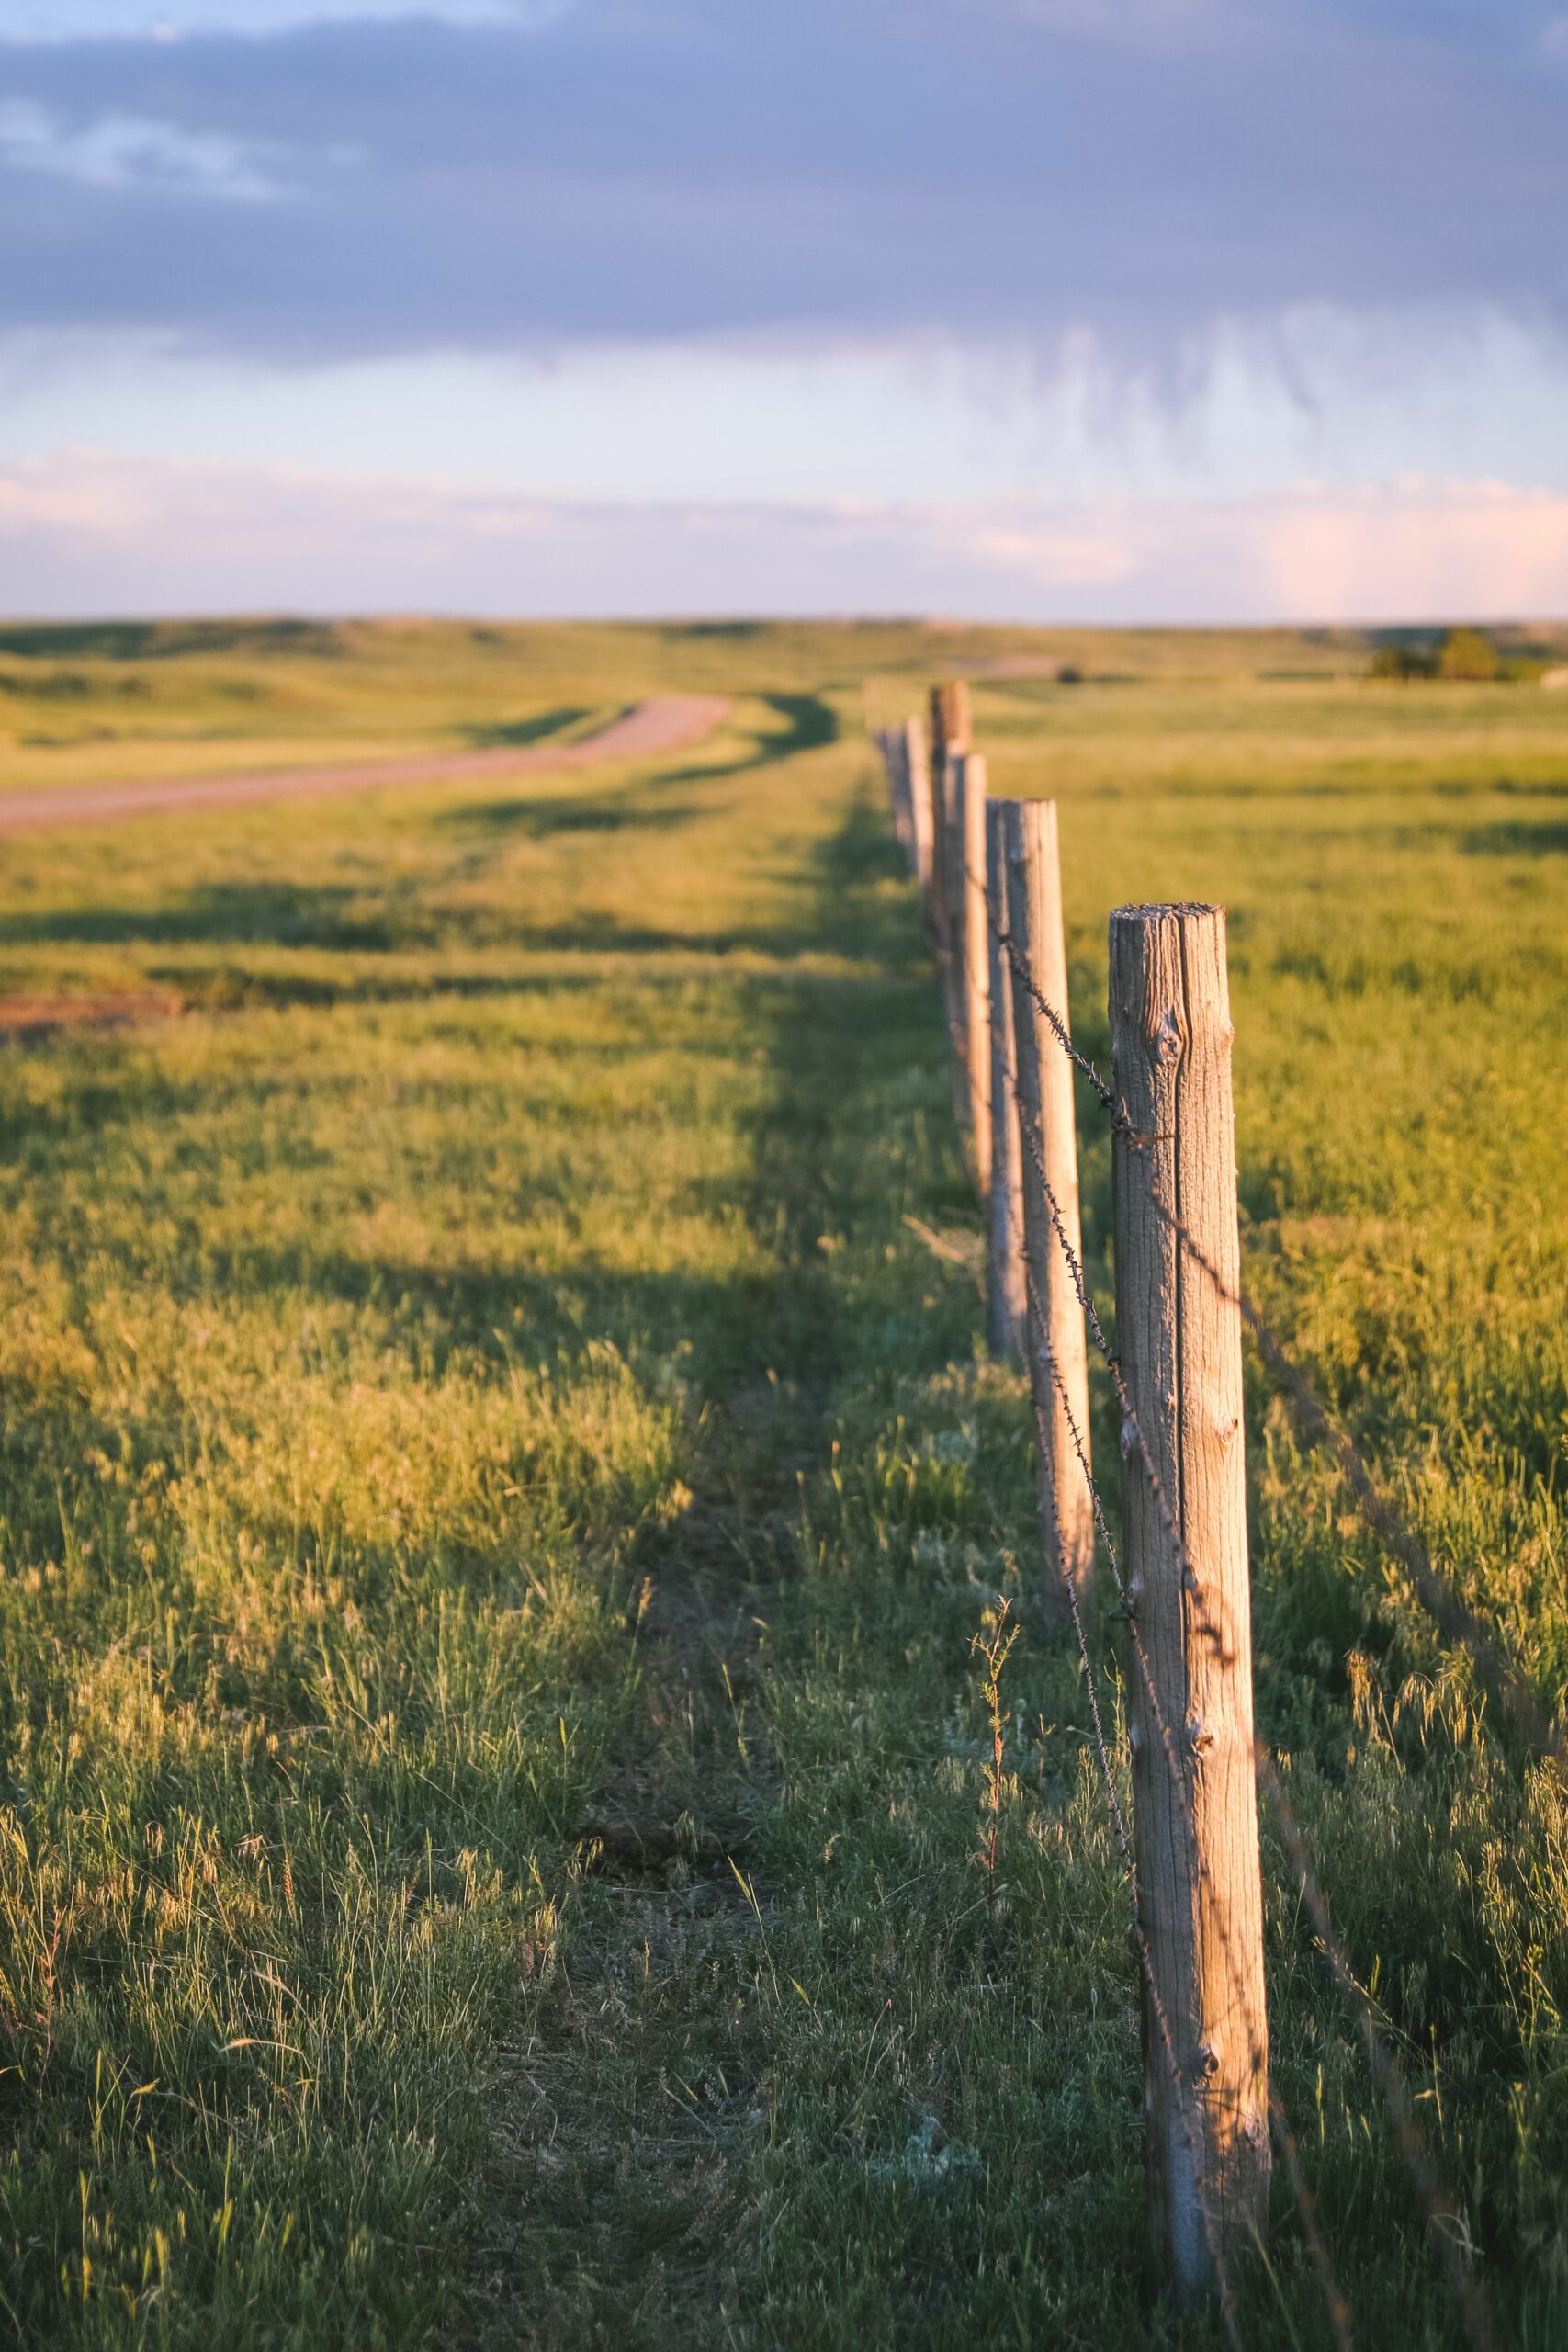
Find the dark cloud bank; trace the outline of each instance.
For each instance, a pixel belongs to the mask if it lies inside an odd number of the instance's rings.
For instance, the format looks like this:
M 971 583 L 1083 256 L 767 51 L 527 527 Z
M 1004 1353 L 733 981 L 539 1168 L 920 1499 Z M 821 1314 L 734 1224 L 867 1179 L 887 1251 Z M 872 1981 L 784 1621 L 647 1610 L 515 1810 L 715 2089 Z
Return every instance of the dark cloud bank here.
M 1327 8 L 1313 0 L 1135 11 L 1140 38 L 1095 38 L 1093 0 L 682 0 L 634 8 L 582 0 L 544 29 L 464 28 L 430 22 L 323 27 L 276 37 L 0 49 L 0 96 L 36 108 L 66 139 L 110 118 L 134 118 L 265 151 L 279 197 L 241 203 L 152 182 L 91 187 L 58 170 L 0 169 L 0 324 L 171 327 L 202 343 L 284 361 L 453 345 L 501 348 L 591 336 L 940 329 L 1053 336 L 1072 321 L 1149 344 L 1213 313 L 1318 300 L 1376 305 L 1482 300 L 1559 320 L 1568 313 L 1568 32 L 1555 62 L 1551 9 L 1458 0 Z

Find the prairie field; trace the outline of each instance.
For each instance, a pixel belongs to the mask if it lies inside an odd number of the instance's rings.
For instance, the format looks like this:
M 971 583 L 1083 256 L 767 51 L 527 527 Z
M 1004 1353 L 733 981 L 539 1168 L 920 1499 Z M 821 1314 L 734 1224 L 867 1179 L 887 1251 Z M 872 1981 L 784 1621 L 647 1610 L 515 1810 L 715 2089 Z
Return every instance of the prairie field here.
M 959 1148 L 938 987 L 864 729 L 966 670 L 992 789 L 1059 800 L 1074 1032 L 1103 1061 L 1107 910 L 1136 899 L 1227 904 L 1246 1282 L 1445 1570 L 1559 1719 L 1568 1686 L 1568 696 L 1525 684 L 1372 684 L 1353 633 L 1106 633 L 847 625 L 595 628 L 248 623 L 0 631 L 0 789 L 574 739 L 660 690 L 733 697 L 698 749 L 635 763 L 17 834 L 0 857 L 0 997 L 163 998 L 167 1015 L 0 1040 L 0 2324 L 23 2346 L 325 2347 L 1219 2346 L 1222 2321 L 1145 2301 L 1138 1973 L 1079 1658 L 1030 1611 L 1040 1572 L 1028 1397 L 983 1347 L 980 1224 Z M 1568 2335 L 1568 1793 L 1492 1707 L 1249 1354 L 1247 1437 L 1258 1708 L 1355 1971 L 1383 2020 L 1502 2344 L 1546 2352 Z M 1267 1815 L 1264 1868 L 1273 2061 L 1359 2345 L 1450 2347 L 1465 2337 L 1377 2089 Z M 1284 2177 L 1268 2244 L 1237 2274 L 1242 2340 L 1316 2352 L 1335 2339 Z M 1110 1136 L 1079 1093 L 1086 1260 L 1101 1314 L 1111 1314 Z M 983 1640 L 1006 1597 L 1025 1629 L 1001 1676 L 1006 1769 L 993 1872 Z M 1089 1631 L 1098 1697 L 1122 1767 L 1122 1634 L 1109 1607 Z M 1116 1494 L 1119 1424 L 1106 1383 L 1093 1389 L 1096 1470 Z

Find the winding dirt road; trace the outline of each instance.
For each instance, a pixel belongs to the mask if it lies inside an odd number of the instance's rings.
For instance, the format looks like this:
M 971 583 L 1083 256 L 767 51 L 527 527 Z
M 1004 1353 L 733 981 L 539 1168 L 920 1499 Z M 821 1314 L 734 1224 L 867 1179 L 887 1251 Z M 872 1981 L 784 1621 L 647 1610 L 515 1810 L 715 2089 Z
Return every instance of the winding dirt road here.
M 681 750 L 697 744 L 719 724 L 730 707 L 727 697 L 671 694 L 645 700 L 592 735 L 568 744 L 412 754 L 383 760 L 220 775 L 72 786 L 0 795 L 0 836 L 67 825 L 108 824 L 145 814 L 175 810 L 220 808 L 430 782 L 557 772 Z

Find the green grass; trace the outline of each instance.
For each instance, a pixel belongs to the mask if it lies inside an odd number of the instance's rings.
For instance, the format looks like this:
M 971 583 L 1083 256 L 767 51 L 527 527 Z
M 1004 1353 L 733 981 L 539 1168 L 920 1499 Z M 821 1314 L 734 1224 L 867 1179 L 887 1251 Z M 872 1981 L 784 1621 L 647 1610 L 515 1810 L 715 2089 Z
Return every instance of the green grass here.
M 0 892 L 0 991 L 168 988 L 180 1019 L 0 1049 L 0 1794 L 1 2316 L 27 2345 L 274 2346 L 1194 2345 L 1220 2332 L 1143 2303 L 1136 1971 L 1077 1667 L 1033 1622 L 1003 1674 L 1009 1760 L 994 1902 L 980 1869 L 987 1742 L 975 1633 L 1036 1574 L 1027 1408 L 979 1344 L 976 1217 L 955 1146 L 937 997 L 861 731 L 863 675 L 890 716 L 952 662 L 1043 664 L 976 684 L 992 786 L 1059 797 L 1075 1027 L 1103 1056 L 1105 912 L 1123 899 L 1201 895 L 1229 903 L 1247 1278 L 1447 1569 L 1555 1711 L 1568 1679 L 1568 1209 L 1558 1110 L 1568 947 L 1568 707 L 1528 687 L 1368 686 L 1351 639 L 906 630 L 291 629 L 7 634 L 0 711 L 26 782 L 579 729 L 649 691 L 688 686 L 738 697 L 719 735 L 663 762 L 17 838 Z M 1248 1426 L 1259 1705 L 1354 1964 L 1386 2017 L 1432 2151 L 1462 2207 L 1505 2342 L 1545 2348 L 1568 2330 L 1568 1819 L 1562 1792 L 1492 1716 L 1254 1365 Z M 1273 2050 L 1362 2345 L 1461 2340 L 1383 2115 L 1269 1829 L 1264 1848 Z M 1248 2344 L 1329 2341 L 1284 2188 L 1268 2252 L 1238 2281 Z M 1109 1152 L 1089 1102 L 1081 1104 L 1088 1260 L 1108 1309 Z M 1102 1706 L 1120 1723 L 1117 1627 L 1092 1629 Z M 1114 1494 L 1117 1430 L 1097 1391 L 1095 1449 Z

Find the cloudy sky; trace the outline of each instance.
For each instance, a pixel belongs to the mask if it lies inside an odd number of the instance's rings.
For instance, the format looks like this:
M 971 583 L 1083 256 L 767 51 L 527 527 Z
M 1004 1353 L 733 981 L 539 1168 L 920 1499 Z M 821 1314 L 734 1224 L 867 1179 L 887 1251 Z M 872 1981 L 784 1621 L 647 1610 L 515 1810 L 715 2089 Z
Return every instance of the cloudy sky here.
M 1398 618 L 1568 613 L 1568 5 L 1544 0 L 0 0 L 0 609 L 38 614 L 268 606 L 551 613 L 916 611 L 1077 619 Z

